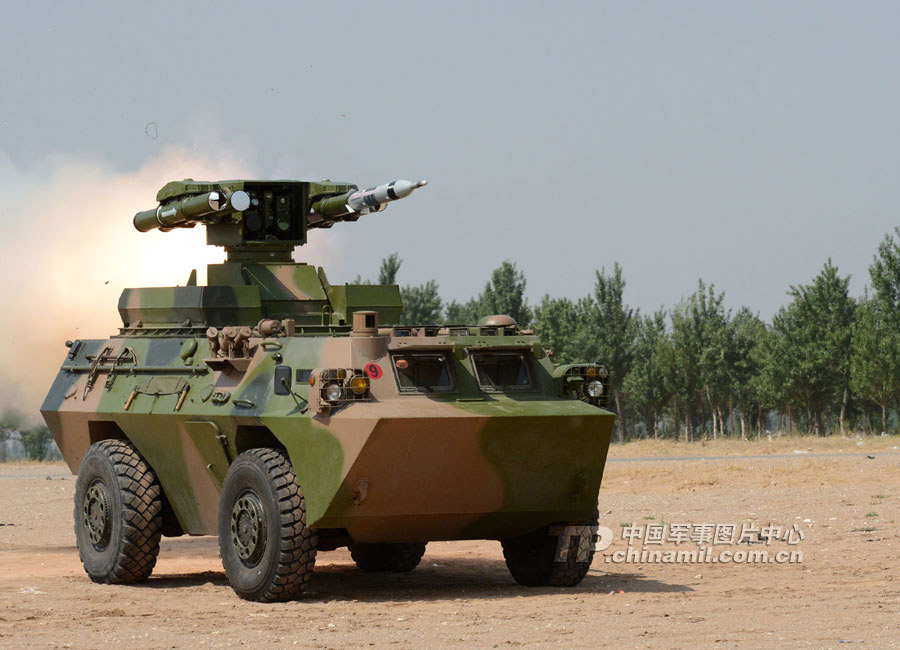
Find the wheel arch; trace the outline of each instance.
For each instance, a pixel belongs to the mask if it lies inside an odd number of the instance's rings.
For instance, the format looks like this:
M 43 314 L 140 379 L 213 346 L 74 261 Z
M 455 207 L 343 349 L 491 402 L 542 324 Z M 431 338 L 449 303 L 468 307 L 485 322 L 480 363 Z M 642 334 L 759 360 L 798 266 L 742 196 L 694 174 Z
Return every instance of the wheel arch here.
M 89 445 L 92 445 L 103 440 L 114 439 L 127 440 L 128 438 L 124 432 L 115 421 L 95 421 L 88 421 L 88 433 Z
M 280 441 L 268 427 L 264 425 L 238 425 L 235 431 L 234 442 L 236 456 L 250 449 L 259 448 L 270 448 L 282 450 L 286 449 L 284 444 Z

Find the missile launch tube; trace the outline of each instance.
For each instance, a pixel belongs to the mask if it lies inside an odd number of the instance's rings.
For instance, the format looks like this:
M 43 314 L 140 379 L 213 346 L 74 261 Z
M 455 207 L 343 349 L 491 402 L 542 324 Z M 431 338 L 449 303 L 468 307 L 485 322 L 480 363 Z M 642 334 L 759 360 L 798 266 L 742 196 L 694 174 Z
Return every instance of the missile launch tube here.
M 245 210 L 249 207 L 250 203 L 249 195 L 245 192 L 239 191 L 234 192 L 229 196 L 220 191 L 214 191 L 190 197 L 162 205 L 155 209 L 137 213 L 134 218 L 134 224 L 136 229 L 142 232 L 146 232 L 157 228 L 167 230 L 178 227 L 186 227 L 190 224 L 204 221 L 212 217 L 220 217 Z

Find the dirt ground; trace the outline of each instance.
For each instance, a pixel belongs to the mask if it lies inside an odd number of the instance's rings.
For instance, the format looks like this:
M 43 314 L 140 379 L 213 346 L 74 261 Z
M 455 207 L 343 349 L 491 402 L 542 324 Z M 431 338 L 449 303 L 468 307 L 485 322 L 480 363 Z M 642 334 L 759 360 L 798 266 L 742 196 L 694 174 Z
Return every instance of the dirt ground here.
M 722 441 L 676 445 L 651 441 L 614 446 L 600 497 L 601 524 L 615 532 L 615 542 L 596 558 L 587 577 L 577 589 L 529 589 L 516 585 L 507 572 L 498 542 L 432 542 L 418 570 L 404 575 L 364 574 L 356 569 L 345 550 L 320 553 L 311 591 L 296 602 L 268 605 L 240 601 L 226 584 L 214 538 L 165 538 L 154 576 L 141 586 L 106 586 L 90 583 L 79 562 L 71 524 L 74 480 L 62 464 L 16 464 L 0 466 L 0 647 L 96 648 L 257 647 L 343 648 L 348 647 L 428 648 L 587 647 L 687 648 L 740 646 L 770 648 L 900 647 L 900 582 L 897 569 L 900 552 L 900 438 L 767 439 L 752 442 Z M 629 548 L 621 528 L 664 524 L 774 524 L 794 531 L 794 545 L 778 542 L 768 547 L 803 551 L 802 563 L 616 563 L 613 555 Z M 765 542 L 721 548 L 765 549 Z

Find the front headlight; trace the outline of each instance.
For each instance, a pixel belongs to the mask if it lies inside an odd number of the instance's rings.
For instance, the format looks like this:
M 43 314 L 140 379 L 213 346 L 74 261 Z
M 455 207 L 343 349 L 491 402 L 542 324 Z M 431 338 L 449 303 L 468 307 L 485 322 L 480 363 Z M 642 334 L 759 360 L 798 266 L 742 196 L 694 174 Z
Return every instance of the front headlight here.
M 327 400 L 332 402 L 336 402 L 340 400 L 343 394 L 343 390 L 340 384 L 336 383 L 331 383 L 325 387 L 325 395 Z
M 603 392 L 603 386 L 601 382 L 595 380 L 588 382 L 585 386 L 585 392 L 588 397 L 593 398 L 597 398 L 601 396 Z
M 349 386 L 354 393 L 358 395 L 364 395 L 369 389 L 369 381 L 367 377 L 361 376 L 355 376 L 350 382 Z

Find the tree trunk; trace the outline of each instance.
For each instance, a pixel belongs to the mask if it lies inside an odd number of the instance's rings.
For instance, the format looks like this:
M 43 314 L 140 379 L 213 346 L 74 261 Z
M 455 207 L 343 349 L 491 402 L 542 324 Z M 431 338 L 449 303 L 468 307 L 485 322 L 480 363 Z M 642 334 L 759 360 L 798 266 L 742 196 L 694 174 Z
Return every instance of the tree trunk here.
M 758 398 L 757 405 L 758 427 L 758 438 L 761 437 L 762 429 L 763 428 L 761 402 Z
M 884 400 L 881 405 L 882 413 L 882 433 L 886 433 L 887 429 L 887 400 Z
M 839 419 L 840 428 L 841 436 L 845 435 L 845 430 L 844 423 L 846 411 L 848 400 L 848 388 L 846 385 L 844 388 Z
M 733 396 L 729 398 L 729 436 L 733 438 L 734 436 L 734 415 Z
M 654 439 L 658 439 L 658 424 L 659 418 L 658 409 L 654 407 L 653 412 L 653 435 Z
M 680 439 L 680 417 L 678 400 L 678 396 L 676 394 L 674 397 L 674 420 L 675 434 L 676 440 Z
M 617 425 L 616 430 L 618 442 L 624 442 L 623 421 L 623 416 L 619 392 L 617 388 L 614 392 L 614 399 L 616 407 L 617 419 Z
M 787 407 L 788 420 L 789 434 L 792 434 L 793 430 L 792 408 L 790 404 L 788 404 Z
M 704 395 L 702 389 L 700 393 L 701 421 L 700 422 L 700 433 L 702 437 L 706 438 L 706 425 L 705 402 Z
M 741 411 L 740 418 L 741 438 L 745 441 L 747 440 L 745 426 L 745 417 L 743 411 Z

